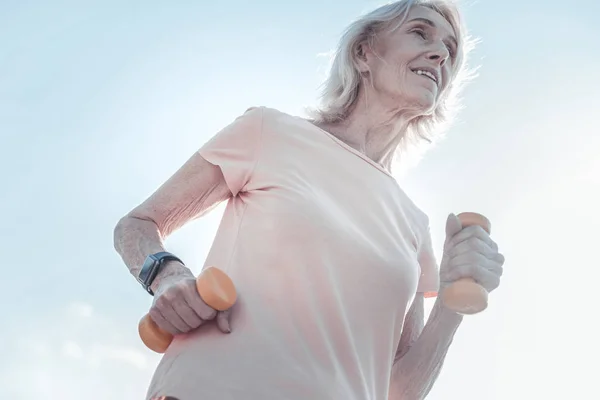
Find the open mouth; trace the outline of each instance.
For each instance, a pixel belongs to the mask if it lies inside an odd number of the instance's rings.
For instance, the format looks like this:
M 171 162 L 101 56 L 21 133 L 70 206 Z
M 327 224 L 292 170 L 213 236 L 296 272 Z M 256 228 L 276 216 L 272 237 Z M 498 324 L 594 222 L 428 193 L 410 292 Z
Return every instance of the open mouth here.
M 434 83 L 438 84 L 438 80 L 436 76 L 433 72 L 424 69 L 416 68 L 418 69 L 414 69 L 410 70 L 412 71 L 418 75 L 419 75 L 426 78 L 431 79 Z

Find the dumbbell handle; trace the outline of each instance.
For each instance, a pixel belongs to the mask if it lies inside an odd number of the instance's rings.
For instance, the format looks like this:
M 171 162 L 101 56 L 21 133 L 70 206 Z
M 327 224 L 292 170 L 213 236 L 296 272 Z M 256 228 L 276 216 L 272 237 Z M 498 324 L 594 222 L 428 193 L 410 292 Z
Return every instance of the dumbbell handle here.
M 444 289 L 441 295 L 444 305 L 448 308 L 460 314 L 476 314 L 486 309 L 488 305 L 488 292 L 480 285 L 470 278 L 464 278 L 456 281 Z M 472 225 L 480 225 L 488 234 L 491 233 L 491 223 L 486 217 L 480 214 L 472 212 L 464 212 L 457 216 L 461 222 L 463 228 Z
M 230 278 L 222 271 L 215 267 L 208 267 L 196 278 L 196 287 L 200 296 L 206 304 L 218 311 L 224 311 L 230 308 L 234 305 L 237 298 L 236 288 Z M 139 321 L 138 328 L 139 335 L 144 344 L 150 349 L 158 353 L 164 353 L 171 343 L 173 339 L 173 335 L 161 329 L 152 319 L 148 313 Z

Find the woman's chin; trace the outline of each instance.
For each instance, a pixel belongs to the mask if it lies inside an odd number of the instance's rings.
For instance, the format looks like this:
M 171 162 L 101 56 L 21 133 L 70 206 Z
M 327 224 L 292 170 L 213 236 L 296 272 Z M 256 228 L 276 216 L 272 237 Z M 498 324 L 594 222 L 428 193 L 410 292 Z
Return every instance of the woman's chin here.
M 417 96 L 413 97 L 412 102 L 412 108 L 418 116 L 424 116 L 433 114 L 436 106 L 436 98 L 432 95 L 422 94 L 421 96 Z

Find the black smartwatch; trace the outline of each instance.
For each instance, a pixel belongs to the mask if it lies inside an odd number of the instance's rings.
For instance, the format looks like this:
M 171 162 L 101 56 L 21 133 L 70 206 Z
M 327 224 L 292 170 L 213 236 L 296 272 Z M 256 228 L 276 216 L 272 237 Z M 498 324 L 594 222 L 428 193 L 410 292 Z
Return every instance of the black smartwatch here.
M 171 253 L 167 252 L 159 252 L 154 254 L 149 255 L 145 260 L 137 279 L 142 286 L 150 295 L 154 295 L 154 294 L 150 287 L 166 261 L 177 261 L 184 265 L 185 265 L 180 259 Z

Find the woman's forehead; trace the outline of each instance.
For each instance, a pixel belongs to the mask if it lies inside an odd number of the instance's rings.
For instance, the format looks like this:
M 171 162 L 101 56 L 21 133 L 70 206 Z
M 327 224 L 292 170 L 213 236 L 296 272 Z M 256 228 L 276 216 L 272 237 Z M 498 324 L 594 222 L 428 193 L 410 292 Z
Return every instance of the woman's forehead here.
M 453 36 L 456 40 L 454 29 L 447 19 L 437 11 L 426 6 L 417 5 L 411 8 L 408 13 L 404 23 L 406 24 L 416 20 L 423 22 L 434 27 L 444 34 L 442 36 Z

